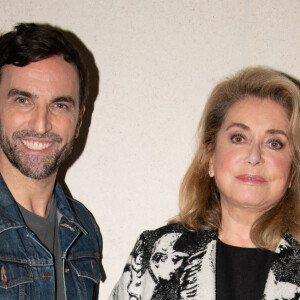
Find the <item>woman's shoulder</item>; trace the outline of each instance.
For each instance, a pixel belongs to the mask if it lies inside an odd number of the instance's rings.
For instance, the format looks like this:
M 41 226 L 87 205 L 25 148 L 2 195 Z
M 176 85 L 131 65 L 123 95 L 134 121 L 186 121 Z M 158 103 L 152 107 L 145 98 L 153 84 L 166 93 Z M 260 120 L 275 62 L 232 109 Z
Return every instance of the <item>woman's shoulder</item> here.
M 152 250 L 157 247 L 164 245 L 164 247 L 175 249 L 181 251 L 188 249 L 193 252 L 200 248 L 203 249 L 208 243 L 217 238 L 217 234 L 215 231 L 201 230 L 190 230 L 188 229 L 180 223 L 175 223 L 163 226 L 153 230 L 147 230 L 143 232 L 139 237 L 135 246 L 134 250 L 140 252 L 148 252 Z
M 182 233 L 188 230 L 180 223 L 175 223 L 171 224 L 165 225 L 155 229 L 143 231 L 141 235 L 152 236 L 152 235 L 157 236 L 162 234 L 171 233 Z
M 207 235 L 214 236 L 216 235 L 216 231 L 212 230 L 205 230 L 201 229 L 197 230 L 184 225 L 181 223 L 171 223 L 152 230 L 146 230 L 142 232 L 142 235 L 154 235 L 168 233 L 184 233 L 194 235 Z

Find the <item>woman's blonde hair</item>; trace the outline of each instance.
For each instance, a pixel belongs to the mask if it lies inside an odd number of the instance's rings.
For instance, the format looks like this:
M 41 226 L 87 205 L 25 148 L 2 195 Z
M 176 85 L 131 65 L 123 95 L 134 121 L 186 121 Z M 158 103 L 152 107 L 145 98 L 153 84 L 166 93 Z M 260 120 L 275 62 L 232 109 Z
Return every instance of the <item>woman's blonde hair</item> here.
M 209 160 L 215 149 L 217 135 L 230 107 L 236 102 L 248 96 L 252 96 L 264 99 L 269 98 L 284 107 L 289 117 L 289 140 L 292 150 L 292 185 L 277 205 L 262 215 L 252 226 L 251 235 L 252 242 L 258 247 L 274 250 L 280 239 L 287 230 L 300 242 L 300 119 L 300 86 L 298 81 L 287 75 L 269 68 L 259 67 L 250 67 L 242 70 L 218 84 L 213 90 L 207 101 L 197 132 L 199 140 L 195 155 L 189 168 L 185 175 L 180 189 L 179 198 L 180 211 L 178 216 L 168 223 L 180 222 L 187 228 L 191 230 L 203 229 L 208 230 L 218 230 L 221 223 L 221 209 L 218 189 L 213 178 L 209 178 Z

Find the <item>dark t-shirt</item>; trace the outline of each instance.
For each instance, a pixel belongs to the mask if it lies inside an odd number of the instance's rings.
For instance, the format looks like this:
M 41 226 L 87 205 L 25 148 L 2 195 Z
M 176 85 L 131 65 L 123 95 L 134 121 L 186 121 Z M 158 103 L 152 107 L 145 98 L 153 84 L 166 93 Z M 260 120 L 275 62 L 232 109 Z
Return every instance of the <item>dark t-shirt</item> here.
M 245 248 L 237 247 L 225 244 L 219 240 L 217 242 L 216 269 L 216 286 L 217 300 L 262 300 L 264 289 L 268 273 L 275 254 L 271 251 L 254 248 Z
M 57 216 L 56 201 L 57 200 L 53 199 L 47 217 L 41 217 L 36 215 L 27 210 L 19 204 L 18 205 L 21 213 L 26 224 L 33 233 L 37 236 L 40 241 L 50 252 L 54 257 L 55 264 L 56 284 L 56 300 L 65 300 L 64 284 L 61 257 L 61 252 L 59 236 Z

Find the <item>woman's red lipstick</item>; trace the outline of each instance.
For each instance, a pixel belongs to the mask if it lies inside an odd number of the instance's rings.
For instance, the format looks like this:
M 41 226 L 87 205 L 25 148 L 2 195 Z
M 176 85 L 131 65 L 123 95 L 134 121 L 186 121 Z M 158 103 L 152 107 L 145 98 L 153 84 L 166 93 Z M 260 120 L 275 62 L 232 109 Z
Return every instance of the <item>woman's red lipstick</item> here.
M 243 174 L 235 177 L 237 178 L 237 179 L 245 183 L 250 184 L 261 184 L 266 182 L 266 180 L 262 177 L 258 175 L 247 174 Z

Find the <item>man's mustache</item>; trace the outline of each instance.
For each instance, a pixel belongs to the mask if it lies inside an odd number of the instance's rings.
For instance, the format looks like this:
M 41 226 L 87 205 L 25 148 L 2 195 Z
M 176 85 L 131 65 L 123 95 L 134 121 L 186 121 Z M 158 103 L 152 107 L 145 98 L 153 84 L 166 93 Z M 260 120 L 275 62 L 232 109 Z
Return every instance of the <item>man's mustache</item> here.
M 22 131 L 17 131 L 13 133 L 12 138 L 14 139 L 18 139 L 27 137 L 44 138 L 48 139 L 52 141 L 58 142 L 58 143 L 62 142 L 62 138 L 59 135 L 52 132 L 47 132 L 43 134 L 40 134 L 36 132 L 33 130 L 20 130 Z

